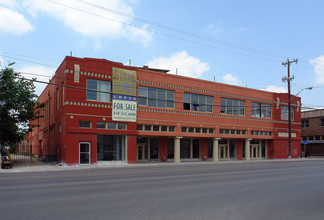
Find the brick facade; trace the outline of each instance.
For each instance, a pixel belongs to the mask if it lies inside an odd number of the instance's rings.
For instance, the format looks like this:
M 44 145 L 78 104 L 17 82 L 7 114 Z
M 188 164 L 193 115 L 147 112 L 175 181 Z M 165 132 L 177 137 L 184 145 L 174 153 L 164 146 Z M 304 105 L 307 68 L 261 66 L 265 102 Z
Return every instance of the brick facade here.
M 288 97 L 287 93 L 275 93 L 224 84 L 170 74 L 163 70 L 126 66 L 122 64 L 102 59 L 66 57 L 50 82 L 39 98 L 39 102 L 47 102 L 44 112 L 44 118 L 33 122 L 40 126 L 28 136 L 28 144 L 38 146 L 37 153 L 51 157 L 56 157 L 59 161 L 69 164 L 79 164 L 83 159 L 92 163 L 110 163 L 114 162 L 129 163 L 156 161 L 180 161 L 263 159 L 288 158 L 288 121 L 282 109 L 287 108 Z M 113 68 L 136 72 L 136 94 L 137 98 L 136 121 L 114 121 L 112 115 L 115 107 L 111 101 L 93 100 L 92 96 L 99 90 L 113 81 Z M 294 97 L 292 101 L 294 117 L 292 121 L 292 158 L 300 158 L 300 147 L 301 135 L 300 131 L 301 103 L 299 97 Z M 97 90 L 90 91 L 90 82 L 97 86 Z M 212 156 L 217 150 L 218 158 Z M 110 98 L 114 94 L 109 89 Z M 101 95 L 103 99 L 109 96 Z M 245 152 L 249 152 L 248 158 Z
M 323 108 L 318 110 L 306 111 L 301 113 L 302 127 L 301 132 L 303 143 L 307 143 L 307 147 L 303 144 L 302 145 L 302 149 L 303 151 L 305 146 L 307 155 L 316 156 L 324 156 L 324 112 Z

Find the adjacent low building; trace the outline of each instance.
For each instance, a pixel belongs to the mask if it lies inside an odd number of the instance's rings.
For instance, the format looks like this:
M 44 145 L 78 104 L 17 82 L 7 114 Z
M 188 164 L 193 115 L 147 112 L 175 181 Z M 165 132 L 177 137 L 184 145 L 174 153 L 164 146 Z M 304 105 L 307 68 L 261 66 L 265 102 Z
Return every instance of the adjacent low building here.
M 306 155 L 317 156 L 324 156 L 324 109 L 318 109 L 314 110 L 301 112 L 301 119 L 302 123 L 301 127 L 302 143 L 302 150 Z
M 147 67 L 133 67 L 103 59 L 83 58 L 72 57 L 68 56 L 63 61 L 48 85 L 39 98 L 39 102 L 46 102 L 46 106 L 43 111 L 45 117 L 33 122 L 40 126 L 26 137 L 27 149 L 33 149 L 33 153 L 42 155 L 46 158 L 55 158 L 59 161 L 69 164 L 120 163 L 129 163 L 163 161 L 167 162 L 237 160 L 274 159 L 288 158 L 288 95 L 284 93 L 275 93 L 170 74 L 167 70 L 155 69 Z M 291 158 L 300 158 L 301 126 L 300 97 L 292 97 Z

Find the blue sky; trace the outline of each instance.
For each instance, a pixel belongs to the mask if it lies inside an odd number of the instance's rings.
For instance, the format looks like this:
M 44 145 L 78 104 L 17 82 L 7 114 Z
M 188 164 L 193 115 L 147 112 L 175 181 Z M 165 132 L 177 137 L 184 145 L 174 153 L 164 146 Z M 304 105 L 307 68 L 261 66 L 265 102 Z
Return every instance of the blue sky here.
M 18 71 L 46 76 L 37 76 L 38 80 L 48 81 L 62 61 L 72 51 L 72 56 L 102 58 L 123 63 L 128 65 L 130 59 L 133 66 L 148 65 L 153 68 L 169 69 L 170 73 L 182 75 L 257 89 L 279 92 L 287 92 L 287 84 L 281 80 L 287 73 L 287 68 L 280 64 L 288 60 L 299 59 L 298 64 L 291 64 L 291 74 L 296 77 L 292 82 L 292 94 L 296 94 L 304 88 L 312 86 L 314 90 L 306 90 L 300 93 L 304 106 L 315 108 L 324 107 L 324 30 L 323 26 L 324 16 L 324 1 L 320 0 L 298 1 L 294 0 L 248 0 L 244 1 L 234 0 L 223 1 L 219 0 L 107 0 L 0 0 L 0 53 L 1 69 L 11 62 L 16 62 L 14 68 Z M 43 89 L 43 85 L 36 84 L 38 93 Z

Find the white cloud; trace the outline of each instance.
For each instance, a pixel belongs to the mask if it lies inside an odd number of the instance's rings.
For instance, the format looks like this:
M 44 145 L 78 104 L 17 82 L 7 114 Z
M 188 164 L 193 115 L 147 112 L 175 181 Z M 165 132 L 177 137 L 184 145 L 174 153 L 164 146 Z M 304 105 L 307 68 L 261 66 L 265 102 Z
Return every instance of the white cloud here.
M 282 87 L 274 86 L 271 85 L 269 86 L 265 89 L 260 89 L 262 90 L 270 92 L 281 93 L 286 93 L 288 92 L 286 88 Z
M 15 0 L 0 0 L 0 4 L 10 8 L 14 8 L 18 6 L 18 2 Z
M 33 28 L 29 21 L 21 14 L 15 11 L 2 7 L 0 7 L 0 31 L 12 33 L 18 35 L 20 35 L 32 30 L 33 30 Z
M 187 51 L 183 51 L 176 53 L 169 57 L 160 57 L 151 61 L 147 63 L 149 67 L 170 70 L 170 73 L 175 74 L 177 70 L 179 75 L 191 77 L 195 78 L 199 78 L 202 74 L 210 69 L 210 68 L 207 63 L 202 62 L 197 58 L 188 55 Z
M 223 23 L 224 22 L 220 21 L 216 24 L 209 24 L 204 30 L 208 33 L 214 36 L 216 36 L 220 35 L 223 31 L 222 27 L 221 27 Z
M 104 39 L 125 38 L 131 41 L 135 38 L 141 42 L 143 46 L 147 46 L 148 42 L 152 39 L 152 33 L 145 30 L 148 25 L 143 25 L 143 29 L 139 29 L 134 27 L 128 26 L 132 21 L 133 10 L 129 4 L 124 0 L 93 0 L 88 5 L 78 1 L 68 0 L 56 0 L 57 4 L 50 1 L 38 0 L 25 0 L 24 5 L 32 15 L 36 16 L 40 13 L 44 13 L 44 12 L 60 21 L 73 30 L 85 36 L 90 37 L 97 41 Z M 109 10 L 119 11 L 131 16 L 123 16 L 112 12 Z
M 324 55 L 320 56 L 312 60 L 313 59 L 310 59 L 310 63 L 313 67 L 314 69 L 315 74 L 316 72 L 315 80 L 316 78 L 316 83 L 320 84 L 324 84 Z
M 234 76 L 231 74 L 227 74 L 221 78 L 223 79 L 224 83 L 235 85 L 240 85 L 241 83 L 238 78 Z
M 139 40 L 142 44 L 143 47 L 147 47 L 152 40 L 153 39 L 152 34 L 152 33 L 147 31 L 147 29 L 148 25 L 146 24 L 141 28 L 137 28 L 129 26 L 126 30 L 130 33 L 131 37 L 129 39 L 132 41 Z
M 26 66 L 16 71 L 21 73 L 21 75 L 27 79 L 37 78 L 38 81 L 47 82 L 51 79 L 55 72 L 55 68 L 47 68 L 43 66 Z M 36 94 L 39 95 L 40 95 L 47 85 L 46 83 L 39 83 L 35 82 L 34 84 L 36 87 Z M 35 74 L 36 75 L 31 75 L 31 74 Z

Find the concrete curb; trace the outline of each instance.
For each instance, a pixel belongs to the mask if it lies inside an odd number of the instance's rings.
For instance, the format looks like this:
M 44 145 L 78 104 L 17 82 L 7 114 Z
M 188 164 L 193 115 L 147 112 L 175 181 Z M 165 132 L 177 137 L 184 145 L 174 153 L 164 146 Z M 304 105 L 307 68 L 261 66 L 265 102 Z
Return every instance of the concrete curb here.
M 225 164 L 242 163 L 262 163 L 267 162 L 265 163 L 274 162 L 303 162 L 313 160 L 324 160 L 324 157 L 310 157 L 312 158 L 290 159 L 292 160 L 286 159 L 282 159 L 260 160 L 255 160 L 247 161 L 243 160 L 235 161 L 222 161 L 214 162 L 210 161 L 188 162 L 175 163 L 171 162 L 150 162 L 146 163 L 126 164 L 128 163 L 122 164 L 104 164 L 82 165 L 67 165 L 63 164 L 49 165 L 36 165 L 20 167 L 15 167 L 12 169 L 0 169 L 0 173 L 10 173 L 33 172 L 47 172 L 54 171 L 85 170 L 99 168 L 106 169 L 123 168 L 121 167 L 129 168 L 134 167 L 132 168 L 139 167 L 156 167 L 175 166 L 198 165 L 217 165 L 217 164 L 221 165 Z

